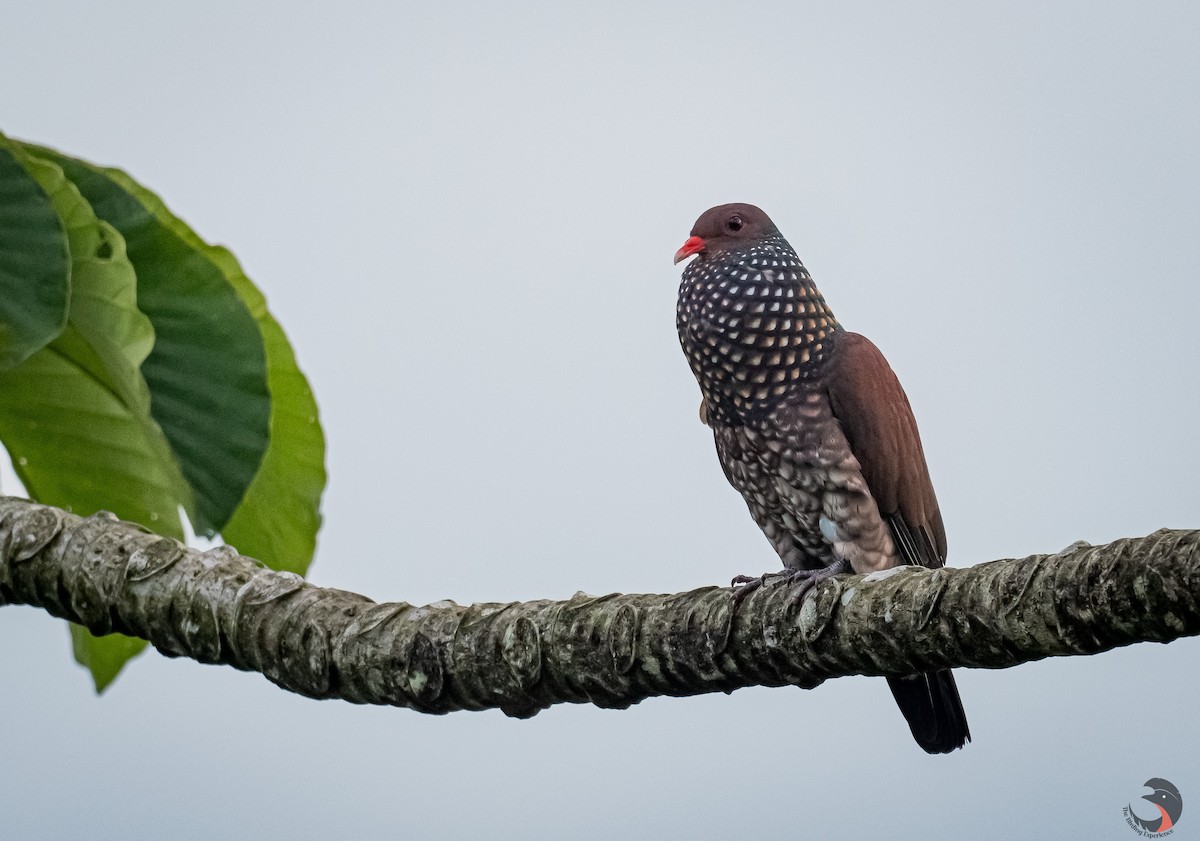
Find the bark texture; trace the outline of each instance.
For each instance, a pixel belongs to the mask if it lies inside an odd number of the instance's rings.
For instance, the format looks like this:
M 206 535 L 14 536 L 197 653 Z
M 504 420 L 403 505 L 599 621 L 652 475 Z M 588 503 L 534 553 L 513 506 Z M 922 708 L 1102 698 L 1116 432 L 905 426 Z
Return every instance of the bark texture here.
M 815 687 L 826 679 L 853 674 L 900 675 L 946 667 L 1003 668 L 1051 656 L 1095 653 L 1141 641 L 1166 641 L 1200 633 L 1200 531 L 1163 531 L 1102 546 L 1078 544 L 1057 554 L 991 562 L 964 569 L 905 567 L 889 575 L 839 577 L 821 584 L 799 605 L 792 586 L 764 586 L 732 613 L 729 588 L 711 587 L 670 595 L 578 595 L 564 601 L 472 605 L 377 603 L 359 594 L 313 586 L 294 574 L 272 571 L 226 547 L 202 553 L 103 514 L 85 518 L 16 498 L 0 497 L 0 604 L 32 604 L 102 634 L 116 631 L 147 639 L 164 654 L 259 672 L 281 687 L 307 696 L 403 706 L 430 713 L 496 708 L 524 718 L 556 703 L 575 702 L 622 709 L 652 695 L 684 696 L 754 685 Z

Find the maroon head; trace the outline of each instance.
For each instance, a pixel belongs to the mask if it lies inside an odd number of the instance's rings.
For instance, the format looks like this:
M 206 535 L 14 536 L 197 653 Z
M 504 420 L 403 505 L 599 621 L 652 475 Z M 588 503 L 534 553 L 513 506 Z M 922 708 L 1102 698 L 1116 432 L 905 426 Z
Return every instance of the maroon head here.
M 707 255 L 745 248 L 756 242 L 781 237 L 777 228 L 764 211 L 754 205 L 742 203 L 732 203 L 711 208 L 699 217 L 691 231 L 691 236 L 675 254 L 674 260 L 676 264 L 694 254 Z

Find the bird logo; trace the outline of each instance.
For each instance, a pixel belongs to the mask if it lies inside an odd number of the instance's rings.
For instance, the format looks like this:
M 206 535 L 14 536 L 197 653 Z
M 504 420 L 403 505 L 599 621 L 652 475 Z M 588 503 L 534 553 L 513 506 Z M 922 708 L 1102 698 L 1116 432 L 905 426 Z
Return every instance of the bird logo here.
M 1182 813 L 1182 797 L 1177 787 L 1167 780 L 1160 778 L 1153 778 L 1145 782 L 1145 787 L 1152 789 L 1152 793 L 1143 795 L 1142 799 L 1152 804 L 1158 810 L 1158 817 L 1147 819 L 1141 818 L 1134 812 L 1132 802 L 1123 809 L 1128 825 L 1144 837 L 1153 836 L 1162 837 L 1172 832 Z

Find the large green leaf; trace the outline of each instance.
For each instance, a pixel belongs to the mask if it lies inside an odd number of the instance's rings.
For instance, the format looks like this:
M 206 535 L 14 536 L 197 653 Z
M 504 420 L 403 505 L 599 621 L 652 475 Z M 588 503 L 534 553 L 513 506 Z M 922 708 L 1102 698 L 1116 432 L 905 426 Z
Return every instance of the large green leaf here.
M 221 530 L 222 537 L 241 551 L 276 569 L 284 569 L 303 574 L 311 561 L 320 524 L 320 499 L 327 479 L 324 464 L 324 439 L 310 385 L 297 365 L 292 348 L 278 322 L 268 312 L 264 296 L 245 275 L 232 253 L 222 247 L 209 245 L 165 207 L 161 200 L 122 172 L 107 169 L 106 173 L 144 205 L 165 227 L 211 261 L 229 281 L 256 320 L 263 337 L 266 354 L 271 405 L 269 446 L 261 466 L 237 510 Z
M 324 441 L 315 401 L 307 380 L 297 366 L 290 343 L 266 306 L 265 300 L 228 250 L 205 243 L 187 224 L 173 215 L 158 197 L 121 171 L 73 161 L 74 169 L 63 163 L 72 177 L 88 180 L 83 191 L 95 200 L 101 217 L 110 206 L 156 230 L 147 240 L 167 242 L 189 251 L 195 264 L 204 264 L 227 284 L 257 325 L 265 358 L 269 396 L 269 444 L 250 485 L 245 488 L 239 504 L 225 520 L 210 516 L 207 522 L 220 531 L 226 541 L 275 568 L 305 573 L 313 555 L 320 522 L 319 506 L 326 479 L 324 464 Z M 157 405 L 159 384 L 151 374 L 152 354 L 144 369 Z M 131 243 L 131 255 L 144 287 L 148 267 L 139 262 Z M 128 210 L 121 197 L 133 201 L 151 222 Z M 72 159 L 47 150 L 34 148 L 34 152 L 72 163 Z M 141 306 L 154 319 L 154 304 L 142 298 Z M 180 453 L 186 475 L 192 479 L 185 453 Z M 203 516 L 203 492 L 197 487 L 198 505 Z M 157 336 L 160 344 L 165 340 L 160 328 Z M 169 437 L 171 428 L 163 422 Z
M 60 335 L 17 367 L 0 372 L 0 438 L 9 450 L 19 476 L 34 499 L 87 515 L 103 508 L 171 537 L 184 537 L 178 509 L 190 503 L 190 492 L 163 433 L 151 416 L 149 392 L 138 368 L 155 340 L 149 321 L 136 307 L 136 277 L 119 232 L 96 218 L 87 202 L 54 164 L 26 158 L 17 153 L 16 158 L 51 198 L 53 208 L 63 223 L 72 261 L 72 283 L 68 324 Z M 114 678 L 124 662 L 146 647 L 143 641 L 115 635 L 97 638 L 78 626 L 71 627 L 76 658 L 91 670 L 98 691 Z
M 127 405 L 148 414 L 150 405 L 149 392 L 139 369 L 154 345 L 155 337 L 151 322 L 137 307 L 137 277 L 127 257 L 123 237 L 111 226 L 97 219 L 91 207 L 59 167 L 50 162 L 27 157 L 21 162 L 49 195 L 65 229 L 70 250 L 74 283 L 71 293 L 67 328 L 59 337 L 75 349 L 72 356 L 96 378 L 115 392 Z
M 0 134 L 0 369 L 9 368 L 21 362 L 58 335 L 66 322 L 70 280 L 71 259 L 66 234 L 47 193 L 23 166 L 20 149 Z
M 270 444 L 263 461 L 239 508 L 222 530 L 222 537 L 243 552 L 275 568 L 304 574 L 314 556 L 317 533 L 321 525 L 320 502 L 327 478 L 324 464 L 325 442 L 314 397 L 305 375 L 300 371 L 290 344 L 278 322 L 267 311 L 265 299 L 242 272 L 233 255 L 223 248 L 211 248 L 209 253 L 231 279 L 258 322 L 264 338 L 268 365 L 268 380 L 272 399 Z
M 127 406 L 73 355 L 78 344 L 56 341 L 14 369 L 0 373 L 0 435 L 12 457 L 16 472 L 31 495 L 38 501 L 86 514 L 103 509 L 172 537 L 183 538 L 177 508 L 187 500 L 187 490 L 163 436 L 150 419 Z
M 118 170 L 100 168 L 40 147 L 25 145 L 25 168 L 38 175 L 48 193 L 68 175 L 65 191 L 73 200 L 55 204 L 75 253 L 91 258 L 75 260 L 76 285 L 67 329 L 43 352 L 31 358 L 0 409 L 0 438 L 13 444 L 14 460 L 34 497 L 82 512 L 102 506 L 165 534 L 180 536 L 179 506 L 189 511 L 199 533 L 221 530 L 226 540 L 275 567 L 304 573 L 311 559 L 320 522 L 319 503 L 325 482 L 323 438 L 313 397 L 283 331 L 267 311 L 265 301 L 227 250 L 206 244 L 154 195 Z M 103 689 L 143 644 L 117 635 L 99 638 L 72 626 L 76 658 L 90 668 L 98 689 Z M 113 499 L 110 489 L 123 484 L 122 466 L 144 479 L 151 492 L 135 501 Z M 37 439 L 57 441 L 67 458 L 54 461 L 37 452 Z M 99 440 L 68 440 L 80 431 L 64 420 L 73 417 Z M 141 436 L 120 426 L 140 414 L 144 422 Z M 72 454 L 100 452 L 89 465 L 71 463 Z M 47 407 L 53 417 L 46 426 L 32 416 Z M 177 500 L 170 514 L 149 505 Z M 125 448 L 106 446 L 114 438 L 131 443 Z M 40 465 L 52 465 L 58 475 L 46 477 Z M 70 488 L 55 481 L 74 473 Z M 35 381 L 46 387 L 36 394 L 29 387 Z M 46 404 L 46 394 L 57 396 L 59 404 Z
M 150 324 L 136 307 L 136 277 L 119 233 L 95 217 L 88 203 L 54 164 L 27 159 L 19 160 L 35 180 L 44 187 L 68 235 L 73 276 L 68 323 L 57 338 L 16 367 L 0 373 L 0 436 L 9 450 L 21 480 L 37 500 L 87 514 L 103 508 L 169 536 L 183 537 L 178 508 L 191 503 L 189 491 L 164 435 L 149 413 L 149 392 L 138 369 L 154 339 Z
M 225 526 L 242 500 L 261 463 L 268 445 L 271 411 L 264 340 L 255 319 L 231 283 L 216 264 L 189 239 L 162 222 L 128 187 L 132 182 L 116 170 L 104 169 L 45 148 L 25 145 L 31 155 L 57 163 L 91 205 L 97 216 L 117 229 L 125 239 L 138 280 L 138 307 L 152 322 L 157 341 L 140 369 L 151 392 L 151 413 L 164 432 L 194 494 L 194 507 L 189 510 L 196 531 L 211 536 Z

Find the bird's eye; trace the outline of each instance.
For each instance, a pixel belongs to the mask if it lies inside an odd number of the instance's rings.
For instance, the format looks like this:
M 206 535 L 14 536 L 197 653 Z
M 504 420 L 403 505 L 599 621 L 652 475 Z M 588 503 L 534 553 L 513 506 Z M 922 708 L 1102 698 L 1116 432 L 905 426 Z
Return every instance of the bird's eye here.
M 734 215 L 727 220 L 726 226 L 729 231 L 735 233 L 741 230 L 744 226 L 744 222 L 740 216 Z

